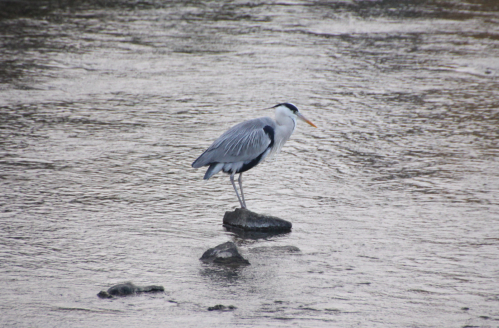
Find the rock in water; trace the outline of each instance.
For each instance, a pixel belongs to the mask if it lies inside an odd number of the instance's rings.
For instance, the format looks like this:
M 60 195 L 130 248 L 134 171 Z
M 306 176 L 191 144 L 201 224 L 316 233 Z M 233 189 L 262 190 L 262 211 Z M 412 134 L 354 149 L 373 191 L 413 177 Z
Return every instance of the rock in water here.
M 234 211 L 225 213 L 223 220 L 224 225 L 235 227 L 248 231 L 278 232 L 288 232 L 292 229 L 292 224 L 285 220 L 275 217 L 259 214 L 242 208 L 238 208 Z
M 208 249 L 202 256 L 200 260 L 213 263 L 227 265 L 249 265 L 250 263 L 240 255 L 236 246 L 233 242 L 227 242 L 217 246 L 213 248 Z
M 221 305 L 223 304 L 219 304 L 208 308 L 208 311 L 231 311 L 237 309 L 236 307 L 232 305 L 227 306 Z
M 97 294 L 100 298 L 111 298 L 114 296 L 125 296 L 139 293 L 148 292 L 164 292 L 164 286 L 156 286 L 154 285 L 141 287 L 137 286 L 130 282 L 119 284 L 111 287 L 106 291 L 102 291 Z

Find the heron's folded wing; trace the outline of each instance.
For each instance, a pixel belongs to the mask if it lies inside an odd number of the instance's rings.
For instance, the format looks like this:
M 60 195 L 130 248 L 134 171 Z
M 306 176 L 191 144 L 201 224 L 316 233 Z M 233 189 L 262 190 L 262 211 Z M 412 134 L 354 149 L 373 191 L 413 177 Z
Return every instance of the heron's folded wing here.
M 264 127 L 269 126 L 275 130 L 275 123 L 270 117 L 262 117 L 237 124 L 219 137 L 192 165 L 195 168 L 207 165 L 211 163 L 226 163 L 250 161 L 254 159 L 264 152 L 271 143 L 271 137 L 265 132 Z

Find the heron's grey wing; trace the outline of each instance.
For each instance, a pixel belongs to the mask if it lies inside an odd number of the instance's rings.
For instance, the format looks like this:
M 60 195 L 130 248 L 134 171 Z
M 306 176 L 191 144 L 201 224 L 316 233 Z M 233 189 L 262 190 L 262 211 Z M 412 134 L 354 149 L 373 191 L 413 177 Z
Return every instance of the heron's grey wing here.
M 263 117 L 242 122 L 234 126 L 219 137 L 191 166 L 197 168 L 214 163 L 226 163 L 250 161 L 254 159 L 264 152 L 271 143 L 271 138 L 264 129 L 267 125 L 275 131 L 275 122 L 269 117 Z

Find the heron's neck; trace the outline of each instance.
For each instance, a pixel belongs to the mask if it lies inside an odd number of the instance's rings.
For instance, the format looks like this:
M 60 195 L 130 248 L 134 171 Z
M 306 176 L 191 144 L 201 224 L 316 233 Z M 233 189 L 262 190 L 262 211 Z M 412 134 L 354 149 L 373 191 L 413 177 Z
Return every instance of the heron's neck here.
M 290 138 L 296 126 L 296 122 L 290 117 L 286 115 L 280 115 L 282 116 L 276 118 L 277 127 L 276 128 L 276 135 L 275 139 L 279 141 L 280 144 L 279 147 L 282 147 L 286 141 Z

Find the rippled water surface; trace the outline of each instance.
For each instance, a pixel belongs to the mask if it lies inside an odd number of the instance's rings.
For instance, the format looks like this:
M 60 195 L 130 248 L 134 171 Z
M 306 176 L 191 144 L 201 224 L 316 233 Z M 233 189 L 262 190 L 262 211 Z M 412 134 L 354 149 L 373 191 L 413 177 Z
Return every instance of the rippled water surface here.
M 0 7 L 0 215 L 0 325 L 25 327 L 154 326 L 202 327 L 269 326 L 328 327 L 499 327 L 499 5 L 494 1 L 371 1 L 349 2 L 301 1 L 115 1 L 4 1 Z M 245 174 L 246 200 L 251 210 L 285 218 L 293 223 L 292 233 L 251 239 L 225 230 L 222 225 L 223 212 L 239 206 L 227 176 L 220 174 L 204 182 L 204 170 L 194 170 L 189 165 L 224 130 L 245 119 L 274 114 L 267 108 L 281 102 L 292 102 L 319 127 L 315 129 L 301 123 L 276 160 L 264 163 Z M 198 259 L 206 249 L 233 240 L 252 265 L 237 270 L 203 265 Z M 139 285 L 163 284 L 167 292 L 102 301 L 95 295 L 101 290 L 127 280 Z M 216 304 L 233 305 L 238 309 L 227 312 L 207 311 Z

